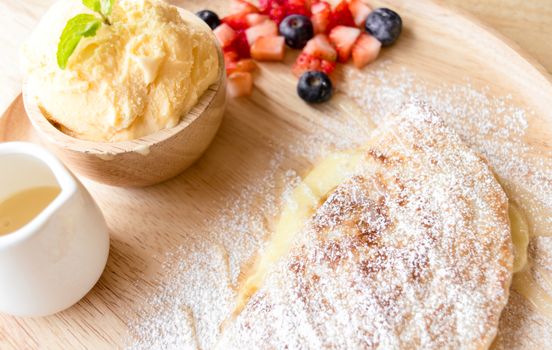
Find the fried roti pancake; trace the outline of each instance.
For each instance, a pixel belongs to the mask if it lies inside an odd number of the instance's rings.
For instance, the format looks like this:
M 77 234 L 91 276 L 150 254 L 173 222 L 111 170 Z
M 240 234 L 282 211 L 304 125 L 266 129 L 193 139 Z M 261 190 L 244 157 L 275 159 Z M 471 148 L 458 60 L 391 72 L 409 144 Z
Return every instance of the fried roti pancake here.
M 224 325 L 218 348 L 225 349 L 487 349 L 495 337 L 500 315 L 507 302 L 513 267 L 513 251 L 509 225 L 507 197 L 486 164 L 424 103 L 413 103 L 376 130 L 369 144 L 358 151 L 348 153 L 349 162 L 335 162 L 318 173 L 322 176 L 298 186 L 291 203 L 283 211 L 278 228 L 253 268 L 248 271 L 241 285 L 235 313 Z M 289 222 L 297 219 L 290 212 L 306 218 L 300 225 Z M 339 180 L 331 189 L 325 175 Z M 311 204 L 306 206 L 297 198 L 303 198 Z

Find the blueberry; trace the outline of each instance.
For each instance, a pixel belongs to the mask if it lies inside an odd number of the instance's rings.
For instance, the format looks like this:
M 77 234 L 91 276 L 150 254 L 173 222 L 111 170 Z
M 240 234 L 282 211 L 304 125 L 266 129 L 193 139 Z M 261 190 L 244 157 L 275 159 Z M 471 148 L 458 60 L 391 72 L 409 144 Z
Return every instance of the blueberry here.
M 298 95 L 305 101 L 309 103 L 319 103 L 328 101 L 331 97 L 333 92 L 333 88 L 331 80 L 325 73 L 317 71 L 307 71 L 300 77 L 297 88 Z
M 210 29 L 214 29 L 217 27 L 221 24 L 221 22 L 218 16 L 215 12 L 208 10 L 203 10 L 196 13 L 196 15 L 209 25 Z
M 365 27 L 366 31 L 372 35 L 381 42 L 383 46 L 388 46 L 393 44 L 398 38 L 402 30 L 402 19 L 397 13 L 387 8 L 378 8 L 370 13 L 366 20 Z
M 314 31 L 313 26 L 311 21 L 308 17 L 301 15 L 290 15 L 285 18 L 279 25 L 279 31 L 282 36 L 284 36 L 286 44 L 290 47 L 296 49 L 301 49 L 306 45 L 307 41 L 311 39 L 314 35 Z

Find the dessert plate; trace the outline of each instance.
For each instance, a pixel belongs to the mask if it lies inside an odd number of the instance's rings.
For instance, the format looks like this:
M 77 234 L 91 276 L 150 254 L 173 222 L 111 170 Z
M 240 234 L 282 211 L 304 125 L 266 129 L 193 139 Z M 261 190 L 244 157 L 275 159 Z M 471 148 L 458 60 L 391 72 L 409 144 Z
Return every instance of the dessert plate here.
M 291 68 L 297 53 L 289 51 L 284 63 L 261 63 L 252 97 L 230 101 L 220 131 L 205 155 L 192 167 L 176 178 L 156 186 L 140 189 L 113 188 L 83 179 L 84 184 L 98 202 L 108 222 L 112 245 L 107 267 L 99 283 L 79 304 L 57 315 L 40 319 L 25 319 L 0 316 L 0 348 L 168 348 L 175 343 L 208 348 L 213 343 L 225 306 L 229 302 L 241 265 L 247 262 L 273 228 L 282 195 L 294 182 L 295 175 L 304 176 L 321 156 L 337 149 L 352 148 L 365 140 L 376 125 L 412 95 L 425 99 L 439 110 L 475 150 L 483 155 L 506 189 L 510 198 L 524 210 L 534 236 L 551 235 L 551 213 L 544 198 L 552 189 L 552 82 L 544 69 L 510 42 L 467 16 L 431 0 L 405 1 L 374 1 L 373 5 L 393 8 L 403 17 L 405 29 L 397 44 L 384 50 L 379 60 L 360 72 L 350 67 L 339 68 L 335 74 L 339 91 L 329 103 L 318 106 L 305 105 L 297 95 Z M 501 321 L 496 347 L 514 348 L 547 341 L 546 324 L 552 324 L 550 307 L 528 303 L 522 292 L 511 295 L 516 304 L 506 310 L 506 317 L 520 322 Z M 19 95 L 0 119 L 0 141 L 21 140 L 39 142 L 31 129 Z M 193 11 L 207 7 L 222 14 L 228 11 L 226 0 L 199 0 L 193 2 L 171 1 Z M 538 255 L 542 246 L 552 246 L 547 237 L 532 237 L 529 254 Z M 534 263 L 544 277 L 552 271 L 550 256 L 543 258 L 541 253 Z M 528 342 L 510 343 L 507 333 L 514 335 L 527 334 Z M 545 325 L 543 330 L 531 331 L 533 324 Z

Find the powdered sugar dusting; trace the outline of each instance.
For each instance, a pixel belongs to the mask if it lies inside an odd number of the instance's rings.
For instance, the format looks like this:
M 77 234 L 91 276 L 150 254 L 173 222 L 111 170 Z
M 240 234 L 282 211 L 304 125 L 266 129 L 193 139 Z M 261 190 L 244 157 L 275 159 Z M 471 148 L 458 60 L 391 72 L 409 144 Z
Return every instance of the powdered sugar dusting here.
M 543 215 L 543 212 L 552 212 L 552 151 L 535 155 L 533 150 L 523 140 L 528 124 L 528 118 L 533 114 L 517 106 L 513 101 L 511 96 L 495 97 L 491 96 L 488 89 L 479 90 L 472 87 L 469 81 L 462 85 L 444 85 L 438 88 L 431 88 L 423 84 L 404 68 L 395 73 L 387 69 L 389 63 L 383 62 L 381 66 L 367 74 L 361 73 L 353 69 L 346 69 L 341 89 L 350 93 L 360 106 L 364 106 L 365 112 L 370 114 L 377 124 L 398 111 L 402 105 L 412 99 L 420 99 L 429 103 L 461 137 L 470 147 L 484 157 L 509 194 L 536 222 L 530 222 L 537 232 L 552 232 L 552 215 Z M 367 93 L 375 85 L 382 85 L 376 91 Z
M 224 317 L 231 309 L 233 298 L 233 292 L 230 286 L 228 266 L 228 257 L 224 248 L 215 242 L 203 241 L 191 242 L 187 245 L 179 247 L 177 251 L 167 255 L 163 270 L 166 274 L 165 279 L 157 293 L 150 297 L 142 311 L 144 317 L 133 329 L 133 336 L 136 341 L 129 345 L 128 349 L 185 349 L 208 348 L 216 339 L 219 324 L 223 321 Z
M 531 225 L 545 231 L 552 223 L 550 215 L 539 215 L 552 209 L 552 165 L 539 158 L 530 156 L 532 151 L 522 140 L 530 113 L 520 108 L 508 97 L 493 97 L 488 92 L 476 89 L 468 84 L 429 88 L 407 70 L 391 71 L 391 62 L 380 62 L 368 71 L 361 74 L 352 69 L 345 69 L 339 93 L 332 102 L 319 108 L 319 119 L 309 124 L 311 133 L 279 147 L 270 160 L 270 165 L 262 175 L 250 180 L 247 186 L 237 189 L 240 195 L 230 198 L 221 198 L 227 207 L 205 225 L 211 234 L 198 233 L 196 239 L 163 258 L 167 264 L 160 275 L 161 285 L 148 299 L 149 306 L 144 308 L 139 317 L 131 320 L 128 349 L 212 348 L 218 336 L 220 324 L 228 315 L 235 293 L 234 287 L 241 267 L 260 248 L 271 231 L 283 199 L 298 182 L 307 167 L 291 168 L 285 160 L 299 158 L 311 164 L 332 151 L 354 148 L 367 142 L 375 125 L 385 121 L 388 115 L 395 113 L 413 96 L 426 101 L 439 112 L 467 144 L 484 157 L 520 206 L 537 221 Z M 525 325 L 540 321 L 528 312 Z M 549 338 L 541 338 L 541 347 L 551 346 Z M 379 322 L 386 322 L 374 309 L 374 317 L 380 317 Z M 512 332 L 503 322 L 501 331 Z
M 413 105 L 376 131 L 367 149 L 366 164 L 358 174 L 339 186 L 318 210 L 304 231 L 296 235 L 291 251 L 281 259 L 269 273 L 266 281 L 235 320 L 224 332 L 218 349 L 255 348 L 363 348 L 372 349 L 407 348 L 441 349 L 445 348 L 472 349 L 489 345 L 494 337 L 500 313 L 507 301 L 509 282 L 513 259 L 507 215 L 507 198 L 484 163 L 453 134 L 436 115 L 424 105 Z

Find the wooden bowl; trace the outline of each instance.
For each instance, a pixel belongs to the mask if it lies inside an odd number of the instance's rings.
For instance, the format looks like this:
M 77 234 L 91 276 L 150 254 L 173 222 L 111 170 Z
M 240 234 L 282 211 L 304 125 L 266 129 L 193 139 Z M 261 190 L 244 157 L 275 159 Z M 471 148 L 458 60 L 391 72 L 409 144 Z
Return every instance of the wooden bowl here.
M 63 160 L 66 165 L 77 173 L 98 182 L 116 186 L 129 187 L 141 187 L 156 184 L 176 176 L 197 160 L 211 143 L 221 123 L 226 104 L 226 77 L 222 52 L 217 43 L 219 66 L 217 82 L 209 87 L 196 104 L 181 120 L 175 127 L 161 130 L 147 136 L 129 141 L 108 143 L 83 140 L 72 137 L 59 130 L 49 122 L 40 109 L 27 84 L 23 85 L 22 94 L 26 112 L 32 124 L 43 144 Z

